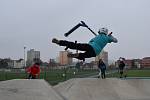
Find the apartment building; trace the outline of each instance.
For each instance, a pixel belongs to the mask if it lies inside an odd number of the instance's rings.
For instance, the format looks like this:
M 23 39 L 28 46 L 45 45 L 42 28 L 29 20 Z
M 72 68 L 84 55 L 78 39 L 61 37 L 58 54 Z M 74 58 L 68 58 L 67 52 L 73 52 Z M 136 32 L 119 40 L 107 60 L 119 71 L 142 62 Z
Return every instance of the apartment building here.
M 102 59 L 106 65 L 107 67 L 108 65 L 108 52 L 107 52 L 103 50 L 99 55 L 95 57 L 95 62 L 98 62 L 100 58 L 101 59 Z
M 60 65 L 67 65 L 72 64 L 73 58 L 71 58 L 67 56 L 69 52 L 70 53 L 72 52 L 66 51 L 60 51 L 59 54 L 59 61 Z
M 40 51 L 36 51 L 33 49 L 29 49 L 31 50 L 27 51 L 27 64 L 25 65 L 29 66 L 36 62 L 39 62 L 40 58 Z
M 144 58 L 143 58 L 141 62 L 141 66 L 145 68 L 150 68 L 150 57 L 146 57 Z

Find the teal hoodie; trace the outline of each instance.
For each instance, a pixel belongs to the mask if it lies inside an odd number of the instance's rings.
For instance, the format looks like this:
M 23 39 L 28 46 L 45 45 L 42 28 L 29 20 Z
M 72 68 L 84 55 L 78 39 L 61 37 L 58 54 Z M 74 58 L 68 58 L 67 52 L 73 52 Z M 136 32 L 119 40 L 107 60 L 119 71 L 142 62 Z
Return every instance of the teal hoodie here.
M 96 55 L 100 55 L 99 54 L 106 45 L 108 43 L 114 42 L 117 43 L 117 39 L 115 38 L 111 35 L 106 35 L 102 33 L 98 35 L 94 38 L 89 41 L 89 45 L 91 45 L 92 46 L 94 50 Z

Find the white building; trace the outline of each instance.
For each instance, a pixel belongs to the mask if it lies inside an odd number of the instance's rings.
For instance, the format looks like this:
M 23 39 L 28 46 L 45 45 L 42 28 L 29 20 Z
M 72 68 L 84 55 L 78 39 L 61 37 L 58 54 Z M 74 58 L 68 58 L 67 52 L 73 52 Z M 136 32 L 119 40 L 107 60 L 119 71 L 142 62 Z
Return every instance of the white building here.
M 37 61 L 41 60 L 40 59 L 40 51 L 34 51 L 34 49 L 29 49 L 31 50 L 27 51 L 27 66 L 29 66 L 36 62 Z
M 24 60 L 22 59 L 18 59 L 20 60 L 13 60 L 13 68 L 24 68 Z

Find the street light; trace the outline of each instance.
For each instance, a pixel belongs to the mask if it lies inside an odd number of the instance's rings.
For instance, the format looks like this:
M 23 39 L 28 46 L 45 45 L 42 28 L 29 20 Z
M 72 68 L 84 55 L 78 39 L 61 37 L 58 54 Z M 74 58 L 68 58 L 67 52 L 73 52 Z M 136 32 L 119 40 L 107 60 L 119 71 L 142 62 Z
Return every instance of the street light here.
M 24 45 L 24 69 L 26 66 L 26 62 L 25 55 L 25 51 L 26 47 Z

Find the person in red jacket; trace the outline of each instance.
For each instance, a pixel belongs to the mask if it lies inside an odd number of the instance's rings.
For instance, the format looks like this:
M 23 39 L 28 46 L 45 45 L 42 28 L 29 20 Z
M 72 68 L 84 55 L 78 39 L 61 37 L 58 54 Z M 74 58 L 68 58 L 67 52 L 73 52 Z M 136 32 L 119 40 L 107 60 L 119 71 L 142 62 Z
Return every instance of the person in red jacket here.
M 38 63 L 33 64 L 30 68 L 29 67 L 30 71 L 29 73 L 30 73 L 28 78 L 31 79 L 36 79 L 38 77 L 39 79 L 40 71 L 40 64 Z

